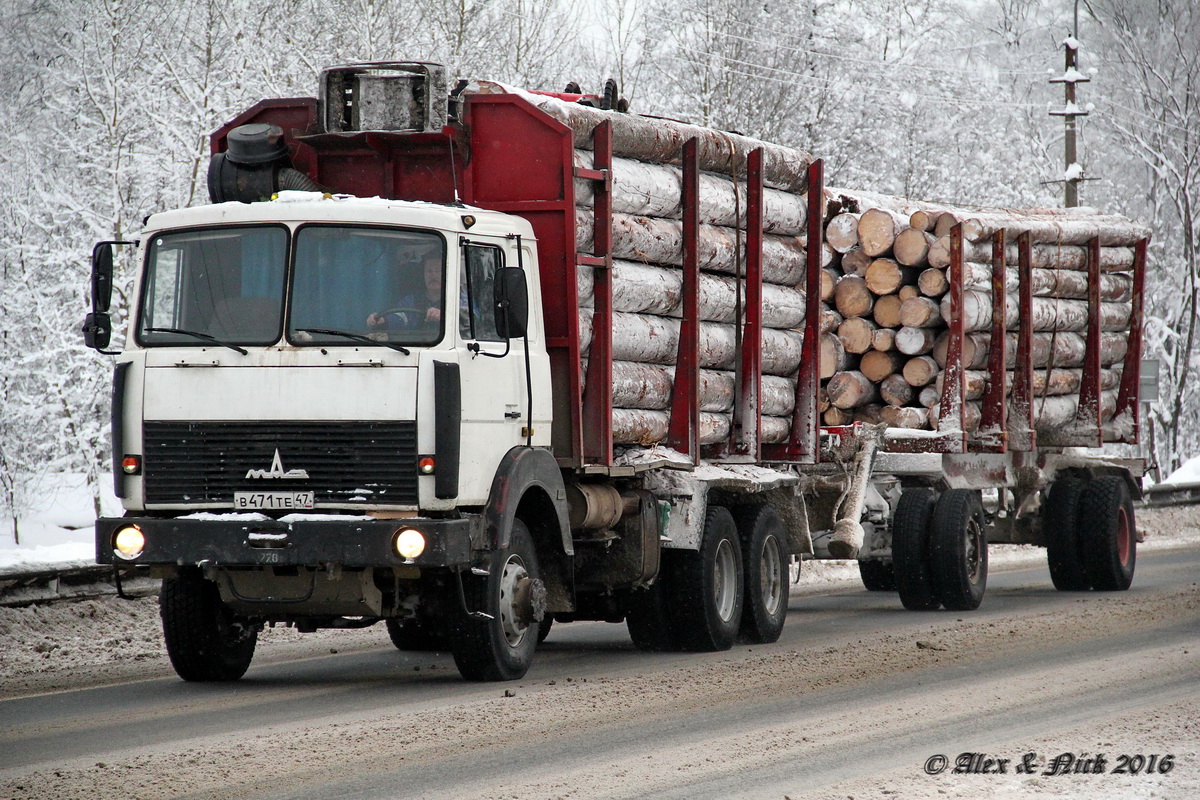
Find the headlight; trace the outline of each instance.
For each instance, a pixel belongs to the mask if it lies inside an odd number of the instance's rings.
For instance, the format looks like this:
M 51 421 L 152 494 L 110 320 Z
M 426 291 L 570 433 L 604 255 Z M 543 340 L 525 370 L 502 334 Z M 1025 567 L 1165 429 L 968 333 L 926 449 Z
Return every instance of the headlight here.
M 413 529 L 403 529 L 398 532 L 394 540 L 394 548 L 398 555 L 407 560 L 414 560 L 423 553 L 426 546 L 426 540 L 422 533 Z
M 136 525 L 131 525 L 120 528 L 113 537 L 114 554 L 122 559 L 131 560 L 138 558 L 144 552 L 145 542 L 145 536 Z

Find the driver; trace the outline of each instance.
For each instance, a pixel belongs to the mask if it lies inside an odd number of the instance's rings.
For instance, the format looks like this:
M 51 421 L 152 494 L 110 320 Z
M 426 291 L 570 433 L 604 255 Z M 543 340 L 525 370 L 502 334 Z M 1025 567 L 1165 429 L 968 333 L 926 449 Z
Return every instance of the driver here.
M 376 312 L 369 315 L 366 321 L 368 327 L 377 331 L 400 330 L 410 330 L 439 326 L 442 316 L 442 265 L 439 250 L 430 250 L 422 260 L 425 288 L 425 293 L 414 293 L 400 299 L 395 310 Z

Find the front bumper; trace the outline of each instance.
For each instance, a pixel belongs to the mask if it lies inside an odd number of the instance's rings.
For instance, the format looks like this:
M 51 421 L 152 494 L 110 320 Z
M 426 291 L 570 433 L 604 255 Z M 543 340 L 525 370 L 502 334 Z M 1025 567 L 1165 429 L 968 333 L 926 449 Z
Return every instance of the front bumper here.
M 215 567 L 288 566 L 367 568 L 412 566 L 426 568 L 466 566 L 470 561 L 470 520 L 398 519 L 326 519 L 285 522 L 271 519 L 255 520 L 216 517 L 167 519 L 147 517 L 101 518 L 96 523 L 96 563 L 124 566 L 211 566 Z M 118 529 L 130 525 L 138 526 L 145 538 L 145 550 L 136 559 L 126 559 L 114 554 L 113 538 Z M 418 530 L 426 537 L 426 547 L 419 557 L 409 560 L 397 554 L 392 546 L 395 533 L 406 528 Z

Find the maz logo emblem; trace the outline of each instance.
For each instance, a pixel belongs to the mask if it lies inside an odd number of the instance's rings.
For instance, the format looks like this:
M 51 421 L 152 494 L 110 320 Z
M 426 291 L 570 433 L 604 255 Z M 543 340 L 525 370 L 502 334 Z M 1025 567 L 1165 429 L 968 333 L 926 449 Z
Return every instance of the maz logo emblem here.
M 252 469 L 248 471 L 245 477 L 249 479 L 309 479 L 308 471 L 301 469 L 294 469 L 285 471 L 282 464 L 280 453 L 277 447 L 274 453 L 273 461 L 269 470 L 258 470 Z

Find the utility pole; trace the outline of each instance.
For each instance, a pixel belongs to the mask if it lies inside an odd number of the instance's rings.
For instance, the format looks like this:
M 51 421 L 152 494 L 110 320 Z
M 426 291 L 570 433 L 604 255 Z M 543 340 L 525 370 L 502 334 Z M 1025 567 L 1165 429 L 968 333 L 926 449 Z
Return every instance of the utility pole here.
M 1065 91 L 1065 104 L 1063 108 L 1051 110 L 1050 115 L 1064 117 L 1065 129 L 1065 169 L 1063 178 L 1065 190 L 1064 205 L 1069 208 L 1078 206 L 1078 183 L 1082 180 L 1083 170 L 1077 160 L 1076 117 L 1087 116 L 1088 111 L 1080 109 L 1076 102 L 1076 84 L 1090 81 L 1077 68 L 1079 42 L 1077 38 L 1078 30 L 1078 4 L 1076 0 L 1073 33 L 1064 39 L 1062 43 L 1065 54 L 1065 70 L 1062 76 L 1050 78 L 1050 83 L 1063 83 Z

